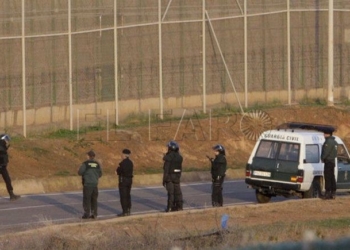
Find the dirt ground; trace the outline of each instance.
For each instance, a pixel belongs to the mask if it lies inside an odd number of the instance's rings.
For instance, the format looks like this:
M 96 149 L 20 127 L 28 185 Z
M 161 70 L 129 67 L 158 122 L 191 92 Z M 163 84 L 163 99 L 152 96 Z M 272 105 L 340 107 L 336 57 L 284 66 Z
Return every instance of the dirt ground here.
M 335 134 L 339 136 L 350 146 L 350 111 L 344 108 L 310 107 L 293 106 L 267 109 L 263 111 L 251 111 L 243 119 L 241 114 L 227 112 L 224 117 L 213 117 L 209 119 L 199 119 L 195 114 L 180 120 L 142 126 L 137 126 L 109 131 L 107 140 L 107 131 L 99 131 L 79 134 L 79 139 L 75 134 L 71 139 L 53 138 L 42 135 L 38 136 L 32 135 L 27 138 L 14 138 L 9 152 L 10 158 L 9 171 L 13 179 L 44 178 L 63 176 L 76 175 L 78 166 L 85 160 L 87 150 L 95 149 L 98 159 L 103 163 L 104 174 L 113 174 L 121 158 L 121 151 L 125 148 L 129 148 L 132 152 L 131 158 L 134 162 L 136 174 L 162 172 L 162 157 L 166 150 L 165 146 L 168 141 L 175 138 L 180 145 L 180 151 L 184 158 L 183 171 L 202 170 L 208 170 L 210 166 L 205 154 L 212 155 L 211 147 L 218 143 L 225 145 L 229 168 L 239 168 L 243 169 L 256 140 L 257 135 L 264 130 L 274 127 L 288 121 L 293 121 L 334 125 L 338 128 Z M 137 124 L 137 120 L 133 123 Z

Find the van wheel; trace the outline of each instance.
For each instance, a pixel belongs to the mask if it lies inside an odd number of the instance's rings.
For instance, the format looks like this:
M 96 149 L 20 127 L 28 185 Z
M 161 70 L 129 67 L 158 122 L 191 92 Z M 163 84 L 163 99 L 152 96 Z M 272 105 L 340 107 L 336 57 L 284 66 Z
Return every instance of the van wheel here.
M 321 196 L 320 182 L 319 179 L 314 179 L 311 185 L 309 190 L 303 193 L 302 197 L 305 198 L 320 198 Z
M 268 203 L 270 201 L 271 197 L 272 196 L 268 195 L 262 193 L 257 190 L 256 191 L 256 198 L 259 204 L 260 203 Z

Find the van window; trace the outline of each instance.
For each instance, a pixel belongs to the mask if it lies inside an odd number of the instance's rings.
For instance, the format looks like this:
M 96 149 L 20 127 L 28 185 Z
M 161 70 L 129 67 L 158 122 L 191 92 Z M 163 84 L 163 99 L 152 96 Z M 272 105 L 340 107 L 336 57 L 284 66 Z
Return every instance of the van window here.
M 319 163 L 320 161 L 319 146 L 316 144 L 308 144 L 310 145 L 306 145 L 306 153 L 305 151 L 306 158 L 305 156 L 306 163 Z
M 277 152 L 278 148 L 278 143 L 279 142 L 262 140 L 259 145 L 256 153 L 256 157 L 266 158 L 275 159 L 276 157 Z
M 337 151 L 337 155 L 338 161 L 342 161 L 347 162 L 349 161 L 349 157 L 347 152 L 343 144 L 338 144 Z
M 279 160 L 296 161 L 300 160 L 299 159 L 299 152 L 300 144 L 290 143 L 283 143 L 285 142 L 281 143 L 280 151 L 278 157 Z

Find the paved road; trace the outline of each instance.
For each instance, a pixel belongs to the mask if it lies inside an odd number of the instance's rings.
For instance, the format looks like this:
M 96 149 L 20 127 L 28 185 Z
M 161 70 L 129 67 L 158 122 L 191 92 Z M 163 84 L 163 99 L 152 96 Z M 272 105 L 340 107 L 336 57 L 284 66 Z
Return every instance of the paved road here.
M 80 221 L 82 213 L 82 192 L 57 193 L 34 195 L 27 195 L 16 201 L 10 202 L 7 196 L 0 199 L 0 232 L 34 227 L 47 224 Z M 132 188 L 132 214 L 142 214 L 160 212 L 164 211 L 167 197 L 165 188 L 161 186 L 155 186 L 151 187 Z M 182 183 L 182 190 L 184 198 L 184 209 L 199 209 L 207 207 L 211 207 L 211 183 Z M 224 206 L 256 203 L 254 190 L 248 189 L 243 180 L 231 180 L 224 183 Z M 118 189 L 112 190 L 100 190 L 99 195 L 99 219 L 114 218 L 121 210 Z M 282 198 L 273 198 L 272 201 L 284 200 Z

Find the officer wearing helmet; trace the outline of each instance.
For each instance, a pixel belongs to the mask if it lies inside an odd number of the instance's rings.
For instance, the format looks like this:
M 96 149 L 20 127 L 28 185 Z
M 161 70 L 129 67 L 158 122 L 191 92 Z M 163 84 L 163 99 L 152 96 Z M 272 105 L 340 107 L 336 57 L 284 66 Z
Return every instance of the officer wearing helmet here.
M 218 144 L 212 147 L 212 148 L 214 152 L 215 158 L 212 158 L 208 157 L 211 162 L 211 166 L 212 186 L 212 203 L 213 207 L 223 206 L 223 196 L 222 194 L 224 178 L 225 176 L 227 163 L 225 155 L 225 148 L 220 144 Z
M 179 144 L 175 141 L 170 141 L 167 145 L 167 152 L 163 158 L 164 163 L 163 170 L 164 170 L 163 175 L 163 186 L 166 188 L 168 196 L 166 212 L 176 211 L 183 210 L 182 190 L 181 192 L 180 182 L 182 167 L 183 158 L 179 152 Z
M 3 178 L 6 184 L 6 187 L 8 192 L 10 196 L 10 200 L 13 201 L 19 199 L 20 197 L 19 195 L 15 195 L 13 191 L 13 186 L 12 188 L 11 180 L 9 174 L 7 170 L 7 166 L 9 161 L 7 151 L 10 145 L 10 136 L 6 134 L 1 134 L 0 137 L 0 171 Z

